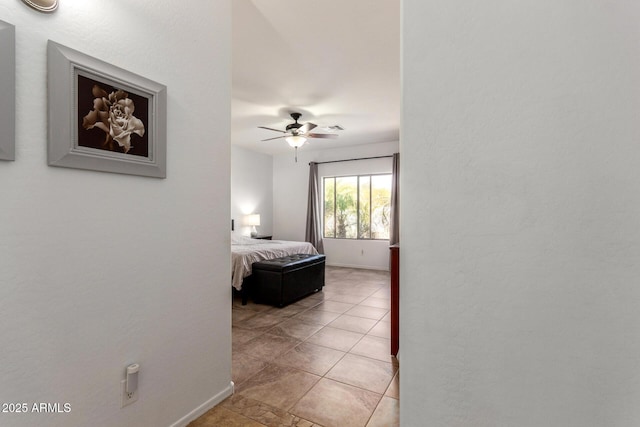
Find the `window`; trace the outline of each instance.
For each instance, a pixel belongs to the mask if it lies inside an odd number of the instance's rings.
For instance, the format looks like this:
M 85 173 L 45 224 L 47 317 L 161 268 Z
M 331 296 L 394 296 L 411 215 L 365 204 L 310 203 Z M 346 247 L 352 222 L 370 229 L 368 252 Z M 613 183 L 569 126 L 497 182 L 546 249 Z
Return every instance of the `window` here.
M 325 238 L 358 239 L 389 239 L 391 180 L 391 173 L 382 175 L 366 175 L 323 178 L 324 192 L 324 220 L 323 233 Z

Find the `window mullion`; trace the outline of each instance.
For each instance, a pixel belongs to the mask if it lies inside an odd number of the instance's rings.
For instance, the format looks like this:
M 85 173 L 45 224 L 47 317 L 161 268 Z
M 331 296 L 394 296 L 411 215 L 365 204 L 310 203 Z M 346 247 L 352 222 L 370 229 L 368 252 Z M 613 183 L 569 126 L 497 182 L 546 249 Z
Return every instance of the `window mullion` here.
M 334 177 L 334 238 L 338 238 L 337 230 L 338 232 L 337 211 L 337 191 L 338 193 L 337 184 L 337 177 Z
M 357 189 L 356 196 L 357 200 L 356 207 L 356 239 L 360 239 L 360 176 L 357 176 L 356 185 L 356 191 Z
M 372 183 L 373 181 L 372 176 L 369 176 L 369 228 L 369 239 L 373 238 L 372 237 L 373 220 L 372 209 L 372 192 L 373 194 Z

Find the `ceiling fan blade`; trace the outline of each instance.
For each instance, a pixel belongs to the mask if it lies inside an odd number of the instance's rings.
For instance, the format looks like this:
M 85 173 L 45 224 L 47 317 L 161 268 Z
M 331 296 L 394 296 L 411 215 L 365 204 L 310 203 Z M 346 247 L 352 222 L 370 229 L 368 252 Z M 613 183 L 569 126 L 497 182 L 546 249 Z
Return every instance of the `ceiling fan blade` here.
M 281 130 L 268 127 L 260 126 L 257 127 L 260 128 L 274 131 L 282 133 L 286 133 L 286 132 Z
M 298 133 L 306 133 L 313 129 L 317 127 L 317 125 L 309 122 L 307 122 L 298 129 Z
M 285 138 L 289 136 L 293 136 L 291 134 L 288 134 L 284 135 L 276 137 L 260 140 L 263 141 L 267 141 L 283 138 Z
M 332 134 L 314 133 L 307 133 L 309 134 L 304 135 L 310 138 L 319 138 L 334 139 L 338 138 L 338 135 L 336 134 Z

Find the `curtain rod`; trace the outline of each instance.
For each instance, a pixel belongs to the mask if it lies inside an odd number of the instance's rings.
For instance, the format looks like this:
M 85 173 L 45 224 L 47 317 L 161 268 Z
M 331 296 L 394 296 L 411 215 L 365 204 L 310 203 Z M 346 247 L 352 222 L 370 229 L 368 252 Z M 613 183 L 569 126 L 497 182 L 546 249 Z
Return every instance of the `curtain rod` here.
M 329 161 L 319 162 L 310 162 L 309 165 L 312 163 L 321 164 L 331 163 L 342 162 L 352 161 L 365 160 L 383 158 L 391 158 L 394 156 L 392 155 L 386 155 L 384 156 L 367 157 L 361 158 L 356 158 L 340 160 Z

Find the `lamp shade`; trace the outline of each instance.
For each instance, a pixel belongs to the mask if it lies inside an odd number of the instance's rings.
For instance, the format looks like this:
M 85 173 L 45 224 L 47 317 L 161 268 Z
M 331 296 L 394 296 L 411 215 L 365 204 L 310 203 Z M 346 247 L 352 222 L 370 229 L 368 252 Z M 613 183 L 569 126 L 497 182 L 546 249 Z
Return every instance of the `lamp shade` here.
M 306 138 L 301 136 L 290 136 L 286 138 L 285 139 L 290 146 L 294 148 L 298 148 L 302 146 L 306 141 Z
M 260 226 L 260 216 L 261 215 L 257 214 L 246 215 L 244 221 L 246 225 L 251 226 Z

